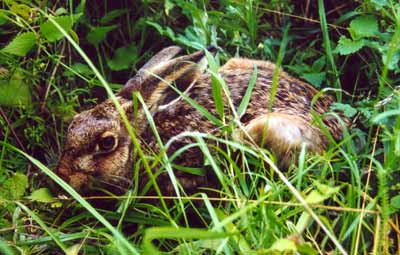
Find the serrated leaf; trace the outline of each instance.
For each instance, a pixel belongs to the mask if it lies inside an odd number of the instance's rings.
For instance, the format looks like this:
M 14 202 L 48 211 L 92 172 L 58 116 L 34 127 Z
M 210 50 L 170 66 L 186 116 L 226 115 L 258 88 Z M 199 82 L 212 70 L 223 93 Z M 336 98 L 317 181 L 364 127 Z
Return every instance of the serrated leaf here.
M 345 36 L 341 36 L 338 43 L 336 50 L 337 51 L 342 55 L 348 55 L 356 52 L 361 49 L 364 45 L 364 41 L 362 40 L 358 40 L 354 41 L 350 39 Z
M 400 195 L 398 195 L 396 196 L 392 198 L 391 198 L 390 202 L 390 206 L 395 209 L 398 210 L 400 209 Z
M 19 72 L 15 72 L 11 77 L 0 80 L 0 105 L 11 106 L 21 106 L 19 105 L 27 106 L 31 106 L 31 94 L 29 85 L 24 82 L 23 77 Z
M 318 73 L 304 73 L 302 76 L 305 80 L 313 85 L 318 88 L 320 87 L 322 83 L 325 79 L 326 78 L 326 74 L 325 72 L 322 72 Z
M 48 41 L 53 42 L 54 42 L 63 38 L 64 36 L 60 30 L 49 20 L 40 25 L 40 31 L 43 37 L 47 39 Z M 81 16 L 79 15 L 75 15 L 73 16 L 64 16 L 52 17 L 65 31 L 70 32 L 72 29 L 74 22 Z
M 107 59 L 107 64 L 110 68 L 112 70 L 117 71 L 126 69 L 131 68 L 132 64 L 136 62 L 138 58 L 137 49 L 135 45 L 131 44 L 127 47 L 122 47 L 117 49 L 113 58 L 111 59 Z
M 16 174 L 4 181 L 0 187 L 0 196 L 1 198 L 9 200 L 13 200 L 21 198 L 24 194 L 26 190 L 28 182 L 28 180 L 27 176 L 21 173 L 14 173 Z
M 87 36 L 87 40 L 93 45 L 97 45 L 101 43 L 105 38 L 107 34 L 108 33 L 118 27 L 117 25 L 113 25 L 109 26 L 102 26 L 93 28 L 88 34 Z
M 353 37 L 353 39 L 359 39 L 363 37 L 370 37 L 374 36 L 379 32 L 378 29 L 378 22 L 375 16 L 371 15 L 367 15 L 369 16 L 361 16 L 356 18 L 350 22 L 349 29 Z
M 107 13 L 100 19 L 100 23 L 103 24 L 109 23 L 109 22 L 122 15 L 128 12 L 130 10 L 126 9 L 116 9 Z
M 346 117 L 350 118 L 354 116 L 357 112 L 357 109 L 353 108 L 351 105 L 347 104 L 338 103 L 334 103 L 331 107 L 331 110 L 339 110 L 343 112 Z
M 14 2 L 11 6 L 10 8 L 11 12 L 12 12 L 24 18 L 24 19 L 28 19 L 30 18 L 31 8 L 28 6 L 24 4 L 18 4 Z
M 31 32 L 26 32 L 24 33 L 18 34 L 8 45 L 4 47 L 1 51 L 7 53 L 23 57 L 24 56 L 29 52 L 36 43 L 36 37 L 35 33 Z
M 49 190 L 46 188 L 40 188 L 40 189 L 33 191 L 31 195 L 27 197 L 29 199 L 33 201 L 35 201 L 45 203 L 50 203 L 54 202 L 54 198 L 51 194 Z

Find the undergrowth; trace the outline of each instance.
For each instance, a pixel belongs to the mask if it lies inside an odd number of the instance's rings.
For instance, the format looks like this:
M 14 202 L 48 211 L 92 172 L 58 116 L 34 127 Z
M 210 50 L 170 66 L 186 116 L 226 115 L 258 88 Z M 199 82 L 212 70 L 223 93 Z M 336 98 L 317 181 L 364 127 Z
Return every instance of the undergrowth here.
M 0 250 L 2 254 L 154 254 L 158 252 L 190 254 L 208 253 L 233 254 L 399 254 L 400 163 L 400 95 L 398 74 L 400 70 L 400 3 L 391 0 L 337 1 L 188 1 L 178 0 L 156 1 L 26 1 L 4 0 L 0 4 L 0 215 Z M 340 110 L 353 121 L 352 128 L 346 131 L 343 140 L 333 144 L 321 155 L 308 155 L 304 149 L 299 154 L 298 163 L 282 173 L 275 165 L 274 157 L 264 149 L 244 146 L 231 139 L 233 130 L 228 131 L 225 138 L 216 138 L 208 134 L 186 133 L 181 136 L 192 136 L 205 155 L 207 168 L 214 172 L 221 185 L 220 196 L 212 198 L 201 192 L 188 197 L 182 191 L 178 197 L 150 197 L 133 186 L 125 195 L 97 198 L 80 196 L 52 172 L 61 154 L 67 125 L 76 113 L 92 107 L 117 91 L 156 51 L 173 44 L 183 46 L 189 52 L 215 44 L 220 50 L 216 59 L 209 58 L 211 72 L 233 55 L 275 62 L 292 75 L 306 81 L 318 89 L 336 96 L 338 102 L 331 109 Z M 205 144 L 210 139 L 217 139 L 221 147 Z M 168 159 L 159 155 L 164 164 L 162 171 L 168 171 Z M 97 206 L 111 199 L 118 202 L 110 206 Z M 57 187 L 63 189 L 67 196 L 58 196 Z M 136 171 L 142 167 L 141 161 L 131 167 Z

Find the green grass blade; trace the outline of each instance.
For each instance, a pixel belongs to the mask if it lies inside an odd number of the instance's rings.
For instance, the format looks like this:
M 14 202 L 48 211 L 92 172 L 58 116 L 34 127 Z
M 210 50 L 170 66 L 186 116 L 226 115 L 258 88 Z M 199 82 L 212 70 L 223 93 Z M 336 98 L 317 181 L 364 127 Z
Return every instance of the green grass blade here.
M 157 130 L 157 128 L 153 118 L 143 99 L 139 93 L 136 93 L 135 97 L 137 97 L 143 108 L 145 115 L 159 146 L 162 158 L 162 162 L 167 171 L 175 192 L 178 198 L 179 203 L 182 209 L 183 214 L 185 219 L 185 221 L 188 226 L 188 222 L 184 207 L 184 205 L 182 201 L 177 179 L 172 168 L 170 161 L 168 158 L 165 147 Z M 155 187 L 157 187 L 161 201 L 163 201 L 163 199 L 160 191 L 158 185 L 154 178 L 154 183 Z
M 270 109 L 271 112 L 272 110 L 273 102 L 274 102 L 277 91 L 279 84 L 280 69 L 285 52 L 288 40 L 288 33 L 290 26 L 291 25 L 288 25 L 284 28 L 282 40 L 279 51 L 278 56 L 273 74 L 273 76 L 270 93 L 268 109 Z
M 256 65 L 254 65 L 254 70 L 253 72 L 247 88 L 244 96 L 243 97 L 241 102 L 238 108 L 237 113 L 239 119 L 245 114 L 247 107 L 250 101 L 252 92 L 254 88 L 256 82 L 258 70 Z
M 23 204 L 17 201 L 15 203 L 20 207 L 28 214 L 32 217 L 32 219 L 38 223 L 39 225 L 52 239 L 61 249 L 64 253 L 68 254 L 68 249 L 55 233 L 49 228 L 47 226 L 41 219 L 38 215 L 37 215 L 31 210 Z
M 222 233 L 214 232 L 202 229 L 192 228 L 186 228 L 164 227 L 154 227 L 152 228 L 146 229 L 143 239 L 143 246 L 144 254 L 161 254 L 160 251 L 155 248 L 152 242 L 154 240 L 169 238 L 178 239 L 219 239 L 231 236 L 237 233 Z
M 4 242 L 1 238 L 0 241 L 0 253 L 6 255 L 15 255 L 14 251 L 8 246 L 6 242 Z
M 221 87 L 223 86 L 224 82 L 220 78 L 218 74 L 218 66 L 215 61 L 212 55 L 206 50 L 205 49 L 206 56 L 208 63 L 211 75 L 211 79 L 212 93 L 213 98 L 217 113 L 219 114 L 221 120 L 224 120 L 224 107 L 223 96 Z
M 327 57 L 331 68 L 335 76 L 335 88 L 337 88 L 336 95 L 338 102 L 342 102 L 342 93 L 341 88 L 342 88 L 338 72 L 335 63 L 334 59 L 330 40 L 329 35 L 328 27 L 326 17 L 325 11 L 324 2 L 323 0 L 318 0 L 318 12 L 319 14 L 321 27 L 323 35 L 323 41 Z

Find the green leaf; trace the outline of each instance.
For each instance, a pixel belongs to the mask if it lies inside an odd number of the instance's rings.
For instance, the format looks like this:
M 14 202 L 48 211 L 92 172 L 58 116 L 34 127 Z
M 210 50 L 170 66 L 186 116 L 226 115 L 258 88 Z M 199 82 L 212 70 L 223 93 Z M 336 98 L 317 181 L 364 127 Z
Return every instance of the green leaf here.
M 332 187 L 324 184 L 318 183 L 320 182 L 315 182 L 317 189 L 310 192 L 305 199 L 309 204 L 315 204 L 323 202 L 324 200 L 329 198 L 338 192 L 340 188 L 338 187 Z
M 75 63 L 69 68 L 71 69 L 67 69 L 64 73 L 65 76 L 72 76 L 76 74 L 76 73 L 79 74 L 86 76 L 89 76 L 94 74 L 93 72 L 88 65 L 81 63 Z
M 50 192 L 47 188 L 43 188 L 33 191 L 31 195 L 27 197 L 29 199 L 33 201 L 35 201 L 45 203 L 50 203 L 54 202 L 54 198 Z
M 312 204 L 317 204 L 323 202 L 326 198 L 326 196 L 325 195 L 320 193 L 320 192 L 316 190 L 312 190 L 307 196 L 305 200 L 306 200 L 307 203 Z
M 340 187 L 334 187 L 324 184 L 321 183 L 317 181 L 314 182 L 314 183 L 317 188 L 318 191 L 326 197 L 324 198 L 329 198 L 334 195 L 338 193 L 340 189 Z
M 399 65 L 400 57 L 400 53 L 398 52 L 394 52 L 391 56 L 390 61 L 387 63 L 387 60 L 388 55 L 388 51 L 383 51 L 382 56 L 382 63 L 384 64 L 388 63 L 387 64 L 389 70 L 393 70 L 398 69 Z
M 28 184 L 28 180 L 27 176 L 21 173 L 14 173 L 16 174 L 4 181 L 0 187 L 0 198 L 1 198 L 9 200 L 13 200 L 21 198 L 24 194 L 26 190 Z
M 8 21 L 7 17 L 7 13 L 3 12 L 2 11 L 0 8 L 0 26 L 6 24 Z
M 396 196 L 392 198 L 391 198 L 390 202 L 390 206 L 395 209 L 399 210 L 400 208 L 400 195 L 398 195 Z
M 54 42 L 63 38 L 64 36 L 60 30 L 49 20 L 40 25 L 40 31 L 43 37 L 47 39 L 48 41 L 53 42 Z M 53 17 L 53 18 L 65 31 L 70 32 L 72 29 L 73 25 L 75 22 L 80 16 L 81 15 L 75 15 L 73 16 L 63 16 Z
M 320 254 L 317 250 L 313 248 L 313 246 L 308 243 L 302 243 L 304 244 L 300 244 L 296 247 L 298 248 L 298 252 L 303 255 L 316 255 Z
M 385 7 L 389 6 L 389 1 L 387 0 L 371 0 L 371 4 L 372 2 L 375 6 L 375 9 L 377 10 L 381 10 L 384 6 Z
M 375 16 L 371 15 L 367 15 L 369 16 L 362 16 L 358 17 L 350 22 L 349 29 L 350 32 L 354 40 L 355 39 L 359 39 L 365 37 L 372 37 L 379 33 L 378 28 L 378 22 Z
M 354 41 L 350 39 L 345 36 L 341 36 L 338 43 L 336 50 L 337 51 L 342 55 L 348 55 L 356 52 L 361 49 L 364 45 L 364 41 L 362 40 L 358 40 Z
M 162 27 L 157 23 L 150 21 L 146 21 L 146 25 L 147 24 L 151 26 L 157 30 L 160 34 L 161 35 L 162 35 L 169 38 L 173 41 L 177 41 L 177 38 L 174 32 L 170 27 L 166 27 L 165 29 Z
M 167 16 L 169 16 L 171 10 L 175 7 L 175 3 L 169 0 L 166 0 L 164 3 L 164 9 Z
M 11 106 L 31 106 L 31 94 L 30 89 L 28 84 L 23 81 L 23 76 L 19 72 L 15 72 L 10 78 L 6 79 L 0 79 L 0 105 Z
M 335 103 L 331 106 L 331 110 L 339 110 L 343 112 L 346 117 L 350 118 L 354 116 L 357 112 L 357 109 L 353 108 L 352 106 L 348 104 L 339 103 Z
M 11 6 L 10 8 L 11 12 L 12 12 L 22 17 L 27 20 L 28 19 L 30 18 L 31 8 L 28 6 L 24 4 L 18 4 L 14 2 Z
M 315 61 L 314 62 L 311 68 L 314 72 L 322 72 L 322 71 L 326 65 L 326 58 L 327 57 L 323 56 L 321 57 Z
M 107 13 L 100 19 L 100 23 L 103 24 L 109 23 L 109 22 L 122 15 L 128 12 L 130 10 L 126 9 L 116 9 Z
M 293 240 L 285 239 L 287 238 L 284 238 L 276 240 L 269 250 L 268 251 L 273 253 L 271 254 L 294 254 L 297 250 L 296 244 Z
M 112 70 L 117 71 L 127 69 L 129 68 L 137 61 L 138 57 L 137 49 L 135 44 L 131 44 L 127 47 L 122 47 L 117 49 L 113 58 L 111 59 L 107 59 L 107 64 L 110 68 Z
M 18 34 L 10 43 L 1 50 L 2 52 L 12 54 L 23 57 L 24 56 L 29 52 L 36 43 L 36 37 L 35 33 L 31 32 L 26 32 L 24 33 Z
M 113 25 L 109 26 L 102 26 L 93 28 L 88 34 L 87 36 L 87 40 L 93 45 L 97 45 L 101 43 L 105 38 L 107 34 L 108 33 L 118 27 L 117 25 Z
M 322 83 L 325 79 L 326 78 L 326 74 L 325 72 L 322 72 L 318 73 L 304 73 L 302 76 L 305 80 L 313 85 L 318 88 L 320 87 Z

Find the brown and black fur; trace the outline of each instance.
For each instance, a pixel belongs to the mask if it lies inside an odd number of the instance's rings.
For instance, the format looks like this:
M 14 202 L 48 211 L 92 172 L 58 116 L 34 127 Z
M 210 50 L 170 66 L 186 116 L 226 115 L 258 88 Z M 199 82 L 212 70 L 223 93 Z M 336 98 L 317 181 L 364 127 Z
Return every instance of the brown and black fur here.
M 318 91 L 308 84 L 295 78 L 280 70 L 278 88 L 272 106 L 272 110 L 269 110 L 271 86 L 275 65 L 269 62 L 249 59 L 233 58 L 220 68 L 219 73 L 228 86 L 232 103 L 236 109 L 242 100 L 254 71 L 254 66 L 257 66 L 257 78 L 246 112 L 240 120 L 246 130 L 241 130 L 239 138 L 244 144 L 250 138 L 259 144 L 263 141 L 263 145 L 271 150 L 287 166 L 292 159 L 292 155 L 304 142 L 309 151 L 320 153 L 326 149 L 328 140 L 319 127 L 313 123 L 312 111 L 321 116 L 326 127 L 334 139 L 338 140 L 342 138 L 343 126 L 335 116 L 325 115 L 333 102 L 332 96 L 323 95 L 312 102 Z M 174 58 L 181 50 L 177 47 L 169 47 L 157 54 L 128 82 L 118 95 L 119 102 L 126 113 L 144 149 L 158 153 L 159 146 L 143 112 L 140 108 L 136 117 L 133 113 L 132 92 L 139 91 L 150 110 L 162 141 L 165 144 L 172 138 L 186 131 L 194 131 L 219 135 L 221 128 L 209 121 L 189 103 L 178 95 L 171 87 L 171 83 L 214 115 L 218 116 L 212 96 L 211 75 L 204 71 L 205 55 L 203 51 L 182 57 Z M 73 187 L 79 190 L 88 187 L 91 181 L 124 188 L 131 183 L 134 150 L 131 140 L 118 112 L 110 99 L 93 108 L 77 115 L 69 127 L 64 152 L 56 171 Z M 185 190 L 192 193 L 199 187 L 213 185 L 216 181 L 204 176 L 198 176 L 176 171 L 174 173 Z M 173 164 L 189 167 L 201 167 L 204 161 L 199 148 L 193 147 L 174 160 Z M 163 172 L 156 180 L 165 195 L 175 195 L 169 177 Z M 116 142 L 115 148 L 109 151 L 101 151 L 99 145 L 104 137 L 113 136 Z M 171 144 L 166 153 L 170 155 L 183 146 L 193 142 L 191 138 L 183 138 Z M 228 99 L 224 96 L 226 116 L 232 116 L 232 111 L 229 107 Z M 141 188 L 148 181 L 147 174 L 143 171 L 140 176 Z M 339 114 L 345 126 L 348 125 L 348 120 Z

